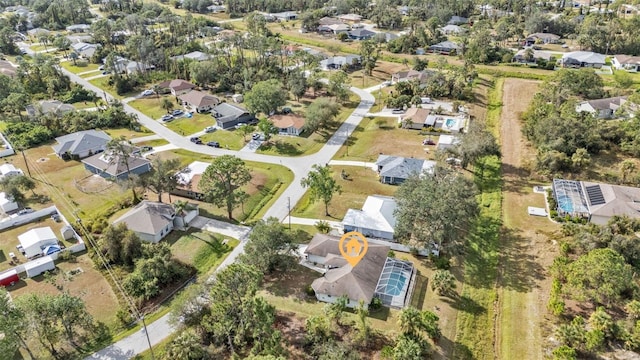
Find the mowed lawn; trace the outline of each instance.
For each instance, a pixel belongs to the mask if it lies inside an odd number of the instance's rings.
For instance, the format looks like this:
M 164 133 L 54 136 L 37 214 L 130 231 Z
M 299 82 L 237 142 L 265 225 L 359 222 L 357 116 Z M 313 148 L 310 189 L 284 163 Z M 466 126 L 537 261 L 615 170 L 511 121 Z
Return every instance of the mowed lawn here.
M 175 230 L 164 240 L 171 246 L 171 250 L 174 257 L 184 263 L 192 265 L 196 268 L 199 274 L 206 274 L 214 271 L 239 242 L 238 240 L 226 237 L 222 235 L 204 231 L 197 231 L 191 230 L 186 232 Z
M 206 127 L 215 125 L 215 120 L 207 113 L 194 113 L 191 118 L 183 117 L 176 118 L 172 121 L 164 124 L 168 128 L 181 135 L 186 136 L 199 132 L 203 131 Z
M 349 208 L 360 209 L 364 203 L 368 195 L 382 195 L 391 196 L 397 191 L 397 186 L 383 184 L 379 182 L 378 176 L 372 169 L 358 166 L 332 166 L 333 176 L 342 188 L 342 194 L 334 194 L 333 198 L 329 205 L 329 210 L 330 216 L 325 216 L 325 207 L 323 201 L 311 202 L 308 190 L 292 211 L 292 216 L 317 219 L 338 220 L 342 220 L 346 212 Z M 348 175 L 349 180 L 341 179 L 341 173 L 343 169 Z
M 318 130 L 313 133 L 303 133 L 299 136 L 286 136 L 276 135 L 271 138 L 269 142 L 263 143 L 257 152 L 270 155 L 291 156 L 300 156 L 309 155 L 318 152 L 337 130 L 342 124 L 352 113 L 359 103 L 360 99 L 356 94 L 350 93 L 349 101 L 340 105 L 340 112 L 336 117 L 334 122 L 325 129 Z M 299 102 L 295 102 L 291 101 L 287 104 L 292 108 L 293 112 L 304 116 L 304 112 L 307 106 L 311 104 L 313 100 L 308 98 L 304 98 Z
M 216 141 L 220 144 L 221 148 L 226 148 L 232 150 L 239 150 L 243 148 L 251 137 L 247 134 L 246 139 L 240 131 L 235 129 L 223 130 L 218 129 L 218 130 L 212 133 L 208 133 L 201 136 L 200 137 L 205 144 L 210 141 Z
M 385 81 L 391 80 L 392 74 L 401 71 L 410 69 L 406 66 L 401 64 L 384 61 L 377 61 L 376 66 L 371 75 L 364 74 L 364 70 L 359 70 L 349 73 L 350 82 L 352 86 L 362 88 L 364 89 L 378 85 Z
M 113 85 L 109 85 L 110 76 L 104 76 L 95 79 L 87 80 L 92 84 L 105 91 L 111 95 L 115 98 L 121 100 L 127 97 L 137 96 L 138 92 L 134 91 L 127 93 L 121 95 L 117 94 L 116 90 Z M 99 96 L 102 94 L 98 94 Z
M 73 61 L 62 61 L 61 63 L 60 61 L 60 66 L 69 71 L 75 74 L 84 73 L 82 72 L 94 71 L 91 76 L 98 75 L 99 75 L 98 69 L 100 65 L 91 63 L 86 63 L 86 61 L 82 61 L 87 65 L 83 66 L 78 66 L 74 65 Z M 77 61 L 76 64 L 78 63 Z
M 430 137 L 436 144 L 439 136 L 430 136 L 420 135 L 419 131 L 399 128 L 395 118 L 372 118 L 366 117 L 350 136 L 348 142 L 339 149 L 334 158 L 337 160 L 350 160 L 371 162 L 375 162 L 380 154 L 428 159 L 435 159 L 435 146 L 431 145 L 423 145 L 422 141 Z
M 249 183 L 242 187 L 249 197 L 242 206 L 236 207 L 233 212 L 233 220 L 241 222 L 248 222 L 260 219 L 266 211 L 293 180 L 293 173 L 287 168 L 283 166 L 249 161 L 245 161 L 246 165 L 250 170 L 252 177 Z M 184 167 L 194 161 L 212 162 L 213 157 L 206 155 L 199 154 L 180 149 L 179 150 L 167 151 L 149 156 L 149 160 L 158 155 L 161 159 L 173 158 L 177 158 L 181 160 L 181 166 Z M 225 207 L 219 208 L 210 203 L 192 200 L 193 199 L 183 199 L 199 204 L 201 213 L 204 216 L 226 219 L 228 214 Z M 172 195 L 172 200 L 179 198 L 179 197 Z M 168 203 L 168 195 L 165 195 L 167 201 Z

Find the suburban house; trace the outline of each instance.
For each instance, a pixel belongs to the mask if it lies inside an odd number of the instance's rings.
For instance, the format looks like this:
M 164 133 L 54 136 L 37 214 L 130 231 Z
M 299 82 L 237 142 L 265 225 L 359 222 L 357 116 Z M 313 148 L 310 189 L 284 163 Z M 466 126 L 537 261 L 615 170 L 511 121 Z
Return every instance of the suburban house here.
M 226 102 L 224 102 L 215 106 L 211 111 L 212 116 L 215 118 L 216 126 L 225 130 L 232 128 L 241 123 L 247 124 L 250 122 L 255 121 L 255 116 L 251 114 L 244 108 L 240 106 Z
M 354 24 L 352 23 L 357 23 L 361 22 L 362 18 L 362 16 L 357 14 L 346 14 L 336 17 L 340 20 L 344 22 Z
M 207 9 L 209 12 L 216 13 L 226 12 L 226 6 L 222 5 L 211 5 L 207 7 Z
M 139 236 L 141 240 L 154 243 L 157 243 L 172 231 L 174 227 L 184 227 L 198 215 L 198 208 L 191 210 L 186 214 L 181 215 L 177 214 L 173 205 L 159 202 L 144 200 L 119 218 L 114 221 L 114 225 L 124 223 L 128 229 L 133 231 Z
M 105 151 L 107 144 L 112 138 L 103 131 L 93 130 L 85 130 L 62 136 L 56 138 L 58 144 L 53 146 L 53 149 L 56 155 L 64 159 L 68 159 L 72 158 L 77 159 L 81 159 Z
M 99 44 L 95 44 L 82 42 L 78 42 L 71 45 L 72 51 L 78 55 L 78 56 L 83 58 L 88 59 L 92 58 L 95 53 L 100 45 Z
M 45 36 L 50 34 L 50 31 L 46 29 L 40 28 L 33 28 L 35 29 L 28 30 L 27 33 L 30 36 L 34 37 Z
M 457 43 L 450 41 L 445 41 L 429 46 L 429 51 L 435 53 L 446 55 L 453 54 L 460 52 L 461 48 Z
M 637 5 L 625 4 L 620 5 L 620 6 L 618 10 L 618 16 L 622 18 L 629 18 L 640 15 L 640 9 Z
M 0 212 L 7 214 L 13 211 L 19 210 L 18 209 L 18 205 L 14 200 L 7 198 L 7 194 L 4 192 L 0 192 Z
M 113 70 L 119 73 L 124 74 L 133 74 L 137 72 L 142 72 L 155 69 L 155 65 L 133 61 L 119 56 L 117 56 L 114 61 L 113 66 Z M 102 60 L 104 64 L 107 65 L 106 58 Z
M 358 55 L 348 55 L 344 56 L 337 56 L 328 58 L 320 61 L 320 68 L 324 71 L 341 69 L 344 66 L 355 66 L 359 64 L 361 57 Z
M 172 95 L 177 96 L 185 94 L 189 92 L 197 86 L 185 80 L 179 79 L 173 79 L 175 80 L 166 81 L 157 85 L 162 89 L 168 89 Z
M 0 60 L 0 75 L 4 75 L 10 77 L 15 77 L 17 72 L 17 68 L 12 65 L 9 61 L 4 60 Z
M 416 80 L 423 84 L 429 79 L 438 74 L 434 71 L 428 70 L 418 71 L 411 69 L 412 70 L 407 70 L 394 73 L 391 80 L 394 83 L 404 81 L 409 81 Z
M 196 200 L 205 200 L 205 194 L 199 191 L 198 184 L 202 175 L 210 163 L 199 161 L 194 161 L 181 171 L 179 171 L 176 175 L 178 182 L 178 187 L 170 192 L 171 194 Z
M 588 51 L 576 51 L 564 54 L 560 60 L 561 67 L 579 68 L 586 67 L 597 68 L 601 68 L 605 63 L 605 55 Z
M 20 169 L 15 167 L 13 164 L 9 163 L 5 163 L 5 164 L 0 165 L 0 179 L 8 178 L 10 177 L 24 175 L 23 171 Z
M 89 32 L 91 27 L 87 24 L 75 24 L 66 27 L 66 30 L 70 32 L 79 33 Z
M 1 132 L 0 134 L 0 157 L 4 157 L 13 155 L 15 154 L 15 150 L 11 144 Z
M 593 114 L 596 118 L 603 119 L 610 119 L 614 117 L 617 110 L 628 101 L 626 96 L 618 96 L 618 97 L 590 100 L 581 102 L 576 105 L 576 112 L 587 112 Z
M 450 24 L 445 26 L 444 26 L 439 29 L 443 34 L 448 35 L 457 35 L 461 34 L 466 31 L 465 30 L 465 29 L 457 25 Z
M 203 61 L 209 60 L 213 57 L 209 54 L 198 51 L 194 51 L 183 55 L 181 55 L 170 57 L 170 60 L 177 61 L 185 60 L 188 59 L 200 62 Z
M 625 70 L 631 72 L 636 72 L 640 71 L 640 56 L 616 55 L 611 59 L 613 67 L 617 70 Z
M 558 35 L 550 33 L 533 33 L 526 37 L 524 42 L 524 46 L 530 46 L 536 44 L 553 44 L 558 43 L 561 37 Z
M 58 246 L 58 240 L 51 227 L 38 227 L 30 230 L 18 236 L 18 239 L 26 257 L 31 258 L 42 254 L 46 247 L 51 246 Z
M 291 114 L 278 114 L 274 115 L 269 118 L 277 129 L 280 135 L 292 135 L 299 136 L 303 132 L 303 128 L 305 124 L 305 120 L 302 115 L 290 113 Z
M 408 129 L 422 130 L 426 125 L 426 121 L 432 110 L 419 107 L 413 107 L 406 110 L 405 114 L 400 116 L 400 121 L 403 128 Z
M 318 300 L 324 302 L 333 303 L 342 296 L 346 296 L 348 300 L 346 307 L 356 308 L 362 301 L 367 308 L 374 298 L 379 298 L 384 305 L 396 308 L 403 308 L 410 300 L 410 288 L 414 286 L 415 273 L 412 263 L 386 257 L 391 247 L 369 242 L 368 249 L 362 259 L 354 266 L 348 264 L 341 255 L 340 248 L 340 238 L 323 234 L 316 234 L 304 251 L 308 261 L 324 267 L 326 271 L 323 276 L 313 281 L 311 285 Z
M 347 33 L 349 37 L 350 38 L 354 40 L 368 40 L 372 38 L 376 35 L 376 33 L 372 31 L 365 29 L 353 29 L 347 32 Z
M 54 114 L 59 116 L 65 113 L 77 110 L 73 105 L 64 103 L 58 100 L 41 100 L 35 104 L 27 105 L 25 109 L 26 109 L 28 115 L 33 117 L 34 116 L 50 114 Z
M 87 170 L 108 179 L 121 180 L 129 178 L 127 168 L 130 173 L 140 175 L 149 172 L 151 169 L 151 162 L 143 157 L 139 153 L 132 153 L 126 160 L 121 158 L 121 156 L 116 155 L 109 151 L 100 153 L 81 160 Z
M 377 170 L 381 182 L 385 184 L 398 185 L 400 184 L 413 175 L 420 175 L 425 172 L 431 172 L 436 165 L 436 161 L 400 157 L 380 154 L 376 162 Z
M 328 32 L 332 33 L 336 35 L 343 32 L 348 32 L 351 28 L 349 25 L 342 23 L 338 24 L 322 25 L 319 25 L 318 30 L 318 32 Z
M 396 221 L 394 213 L 396 208 L 396 203 L 393 197 L 378 195 L 372 195 L 367 197 L 363 205 L 361 210 L 353 209 L 348 209 L 342 221 L 344 232 L 356 231 L 361 233 L 366 237 L 378 238 L 392 241 L 394 238 L 394 230 Z
M 452 16 L 448 22 L 446 23 L 449 25 L 459 25 L 469 23 L 469 19 L 464 17 L 456 16 Z
M 635 219 L 640 218 L 640 188 L 608 184 L 570 180 L 554 179 L 552 185 L 553 195 L 556 200 L 558 213 L 562 218 L 566 215 L 586 218 L 592 223 L 600 225 L 606 224 L 612 216 L 627 216 Z
M 298 16 L 296 12 L 290 11 L 284 11 L 286 12 L 275 13 L 269 14 L 279 21 L 288 21 L 297 19 Z
M 444 150 L 456 147 L 460 142 L 460 138 L 457 136 L 453 135 L 449 135 L 443 134 L 444 135 L 440 135 L 436 147 L 437 150 Z
M 517 51 L 512 60 L 513 62 L 524 63 L 535 63 L 541 59 L 546 61 L 550 61 L 555 55 L 552 53 L 547 51 L 531 49 L 521 49 Z
M 182 103 L 183 106 L 187 107 L 190 111 L 194 111 L 199 113 L 204 112 L 210 111 L 212 108 L 220 103 L 220 101 L 217 97 L 197 90 L 193 90 L 178 96 L 178 98 Z

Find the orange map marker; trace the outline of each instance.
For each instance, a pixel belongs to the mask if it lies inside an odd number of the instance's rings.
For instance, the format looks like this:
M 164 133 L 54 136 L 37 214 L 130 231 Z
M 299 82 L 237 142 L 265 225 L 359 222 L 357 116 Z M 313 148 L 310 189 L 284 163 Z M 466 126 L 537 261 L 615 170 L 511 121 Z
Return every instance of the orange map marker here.
M 354 267 L 359 263 L 366 253 L 368 248 L 368 243 L 365 237 L 361 233 L 354 231 L 346 233 L 341 237 L 339 244 L 339 249 L 342 255 L 347 261 L 350 264 Z

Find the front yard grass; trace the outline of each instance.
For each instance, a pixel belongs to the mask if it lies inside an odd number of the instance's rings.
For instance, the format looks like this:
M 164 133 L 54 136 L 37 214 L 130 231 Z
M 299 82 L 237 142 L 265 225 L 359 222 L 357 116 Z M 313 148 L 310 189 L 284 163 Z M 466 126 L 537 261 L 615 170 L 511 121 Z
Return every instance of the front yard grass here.
M 186 232 L 175 230 L 167 236 L 166 241 L 171 247 L 171 251 L 173 256 L 184 263 L 192 265 L 195 267 L 200 275 L 209 273 L 217 267 L 239 242 L 238 240 L 225 237 L 222 235 L 196 229 L 191 229 Z M 227 239 L 227 243 L 223 244 L 224 239 Z
M 371 76 L 364 74 L 364 70 L 358 70 L 350 73 L 349 76 L 351 86 L 362 88 L 364 89 L 379 85 L 383 82 L 391 79 L 393 73 L 404 70 L 408 70 L 408 67 L 400 64 L 384 61 L 378 61 L 375 68 L 372 72 Z
M 127 97 L 131 97 L 137 95 L 138 91 L 134 91 L 127 93 L 121 95 L 117 94 L 116 89 L 111 85 L 109 85 L 110 76 L 104 76 L 95 79 L 87 80 L 92 84 L 105 91 L 111 95 L 115 98 L 121 100 Z M 102 94 L 98 94 L 99 96 Z
M 250 170 L 252 175 L 252 180 L 242 188 L 249 194 L 249 198 L 245 201 L 244 206 L 239 206 L 233 210 L 233 220 L 239 222 L 251 222 L 262 218 L 263 214 L 280 195 L 293 180 L 293 173 L 287 168 L 283 166 L 249 161 L 244 162 Z M 185 167 L 193 161 L 198 161 L 211 162 L 213 157 L 188 151 L 181 149 L 171 151 L 167 151 L 148 156 L 150 160 L 156 155 L 163 159 L 172 158 L 177 158 L 181 160 L 181 166 Z M 227 216 L 226 208 L 219 208 L 210 203 L 197 201 L 190 199 L 184 199 L 200 204 L 201 215 L 228 221 Z M 180 197 L 172 195 L 172 199 Z
M 124 136 L 128 140 L 132 139 L 132 138 L 148 136 L 153 134 L 151 131 L 143 127 L 138 131 L 132 130 L 127 128 L 109 129 L 104 130 L 107 134 L 113 138 L 118 138 Z
M 141 98 L 128 102 L 128 106 L 129 105 L 145 114 L 153 119 L 157 120 L 167 113 L 167 111 L 161 107 L 162 102 L 164 98 L 167 98 L 173 102 L 174 102 L 174 108 L 176 109 L 181 108 L 181 105 L 175 103 L 175 97 L 169 95 L 165 95 L 158 97 L 154 95 L 149 97 Z
M 181 135 L 186 136 L 199 132 L 205 129 L 206 127 L 215 125 L 215 121 L 209 114 L 196 113 L 195 112 L 191 118 L 182 117 L 165 124 L 168 128 Z
M 329 210 L 330 216 L 325 216 L 325 210 L 324 203 L 320 201 L 313 203 L 310 202 L 309 191 L 306 192 L 292 212 L 292 216 L 316 219 L 337 220 L 342 220 L 344 216 L 349 208 L 361 209 L 367 196 L 372 194 L 391 196 L 396 192 L 397 186 L 389 185 L 380 183 L 377 175 L 372 169 L 359 166 L 332 166 L 333 176 L 342 187 L 342 194 L 335 194 L 329 205 Z M 341 178 L 341 172 L 343 169 L 348 175 L 350 180 L 345 180 Z
M 246 143 L 244 138 L 242 134 L 239 130 L 232 129 L 228 130 L 218 130 L 212 133 L 208 133 L 200 137 L 205 144 L 210 141 L 216 141 L 220 143 L 221 148 L 225 148 L 233 150 L 239 150 L 243 148 Z M 250 134 L 247 138 L 249 139 Z
M 77 66 L 73 64 L 73 61 L 62 61 L 61 63 L 60 61 L 60 66 L 69 71 L 75 74 L 77 74 L 90 71 L 96 71 L 91 76 L 100 74 L 97 72 L 100 65 L 98 64 L 89 63 L 84 66 Z
M 429 136 L 420 135 L 418 130 L 413 130 L 398 128 L 397 118 L 374 118 L 366 117 L 352 133 L 347 143 L 341 147 L 334 157 L 337 160 L 351 160 L 358 161 L 375 162 L 380 154 L 429 159 L 435 158 L 435 146 L 431 145 L 422 145 L 422 141 Z M 437 143 L 439 136 L 431 136 L 432 140 Z M 425 149 L 429 149 L 428 153 Z

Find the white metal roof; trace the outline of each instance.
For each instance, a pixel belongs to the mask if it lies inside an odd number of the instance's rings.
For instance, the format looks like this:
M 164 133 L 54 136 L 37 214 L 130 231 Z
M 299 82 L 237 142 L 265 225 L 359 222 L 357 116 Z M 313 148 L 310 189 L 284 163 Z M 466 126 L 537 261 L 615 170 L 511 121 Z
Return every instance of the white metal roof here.
M 343 224 L 387 232 L 393 232 L 396 220 L 394 214 L 396 207 L 395 199 L 392 197 L 377 195 L 368 196 L 361 210 L 349 209 L 348 210 L 343 220 Z
M 46 256 L 39 258 L 32 261 L 28 262 L 24 265 L 25 271 L 32 269 L 47 263 L 53 263 L 54 261 L 52 257 L 50 256 Z
M 53 240 L 57 241 L 57 238 L 53 231 L 50 227 L 41 227 L 32 229 L 18 236 L 18 239 L 21 245 L 25 248 L 27 248 L 37 244 L 44 240 Z
M 187 185 L 192 179 L 195 175 L 199 175 L 203 174 L 206 169 L 210 164 L 210 163 L 199 161 L 195 161 L 187 166 L 187 171 L 180 172 L 177 176 L 178 178 L 178 182 L 183 185 Z

